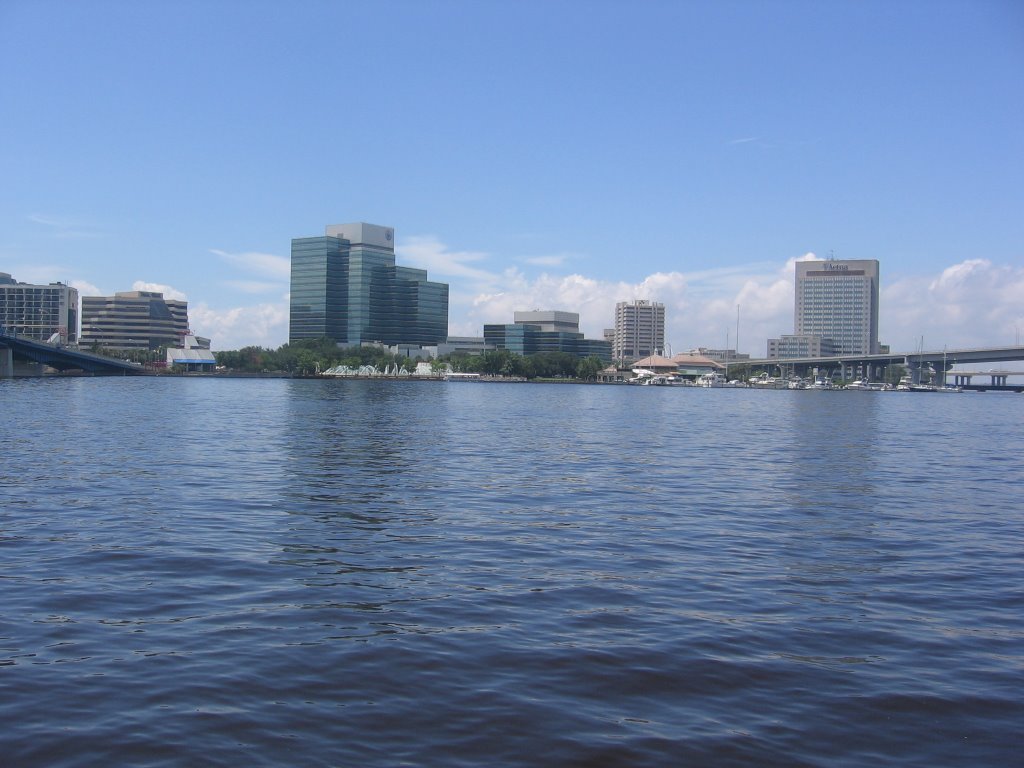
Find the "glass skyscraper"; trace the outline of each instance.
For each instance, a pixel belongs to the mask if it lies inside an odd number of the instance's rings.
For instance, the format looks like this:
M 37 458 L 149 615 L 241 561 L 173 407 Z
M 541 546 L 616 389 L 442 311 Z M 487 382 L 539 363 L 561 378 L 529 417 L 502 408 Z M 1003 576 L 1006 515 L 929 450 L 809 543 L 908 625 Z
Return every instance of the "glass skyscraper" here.
M 327 226 L 325 236 L 293 239 L 291 251 L 291 292 L 289 341 L 327 337 L 344 346 L 356 346 L 369 342 L 396 345 L 432 346 L 446 341 L 448 321 L 448 284 L 428 281 L 426 270 L 395 265 L 393 228 L 361 223 Z

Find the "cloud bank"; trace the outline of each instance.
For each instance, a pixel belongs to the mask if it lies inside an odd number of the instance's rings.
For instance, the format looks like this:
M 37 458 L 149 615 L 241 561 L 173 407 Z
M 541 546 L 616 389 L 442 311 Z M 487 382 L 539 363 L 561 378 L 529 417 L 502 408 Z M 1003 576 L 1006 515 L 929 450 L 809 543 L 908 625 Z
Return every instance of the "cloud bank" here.
M 398 263 L 428 270 L 430 277 L 450 284 L 449 334 L 456 336 L 481 336 L 484 323 L 511 323 L 516 310 L 557 309 L 580 313 L 581 329 L 589 338 L 601 338 L 603 330 L 613 325 L 615 303 L 645 298 L 666 304 L 666 338 L 675 353 L 700 346 L 736 346 L 737 316 L 739 320 L 739 350 L 759 357 L 766 352 L 766 339 L 793 332 L 794 262 L 817 258 L 812 252 L 781 260 L 694 271 L 655 272 L 634 282 L 601 280 L 579 271 L 565 273 L 558 270 L 569 256 L 504 258 L 505 268 L 493 269 L 496 258 L 484 251 L 455 250 L 433 235 L 407 238 L 397 247 Z M 922 342 L 930 349 L 1009 345 L 1024 337 L 1024 267 L 997 263 L 988 258 L 970 258 L 957 263 L 937 266 L 931 273 L 894 276 L 883 258 L 879 339 L 897 351 L 912 351 Z M 210 251 L 234 268 L 234 279 L 224 281 L 226 299 L 194 302 L 189 306 L 192 330 L 213 340 L 214 349 L 234 349 L 250 345 L 277 347 L 287 341 L 289 258 L 256 252 Z M 64 279 L 64 267 L 22 266 L 15 277 L 41 283 Z M 169 298 L 187 300 L 187 294 L 174 286 L 137 280 L 131 289 L 159 291 Z M 100 289 L 86 280 L 70 281 L 84 295 L 104 295 Z

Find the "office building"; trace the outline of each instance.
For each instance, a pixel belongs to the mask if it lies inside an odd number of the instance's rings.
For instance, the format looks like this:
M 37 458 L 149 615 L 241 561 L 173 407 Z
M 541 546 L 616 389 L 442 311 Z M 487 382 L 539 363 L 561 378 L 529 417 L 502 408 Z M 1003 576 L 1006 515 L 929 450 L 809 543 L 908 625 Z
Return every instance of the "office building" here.
M 80 340 L 81 346 L 94 346 L 114 350 L 153 350 L 163 347 L 176 347 L 189 332 L 187 301 L 167 299 L 159 292 L 143 291 L 117 292 L 113 297 L 82 297 L 82 329 Z
M 565 311 L 545 311 L 536 310 L 532 311 L 514 311 L 514 324 L 534 325 L 539 327 L 541 331 L 552 332 L 579 333 L 579 314 Z
M 825 357 L 837 355 L 836 346 L 831 339 L 812 334 L 797 334 L 793 335 L 783 335 L 777 339 L 767 339 L 767 358 L 778 359 Z
M 620 302 L 616 304 L 615 312 L 614 339 L 612 346 L 612 355 L 614 359 L 628 361 L 662 353 L 665 345 L 665 308 L 663 304 L 644 300 L 635 300 L 631 302 Z
M 290 342 L 306 339 L 329 338 L 343 346 L 359 346 L 365 343 L 424 346 L 438 345 L 446 340 L 448 319 L 448 284 L 428 281 L 426 270 L 395 265 L 393 228 L 358 222 L 327 226 L 325 236 L 293 239 L 291 249 Z
M 719 349 L 699 347 L 689 352 L 692 355 L 705 357 L 714 361 L 728 364 L 750 360 L 750 355 L 746 353 L 739 353 L 734 349 Z
M 603 339 L 585 339 L 579 328 L 579 314 L 560 311 L 544 311 L 518 312 L 514 312 L 514 323 L 505 325 L 491 324 L 483 326 L 485 343 L 497 349 L 506 349 L 520 355 L 528 355 L 543 352 L 564 352 L 583 357 L 596 356 L 606 363 L 611 360 L 611 345 Z
M 878 330 L 879 306 L 879 262 L 875 260 L 826 260 L 796 262 L 794 335 L 798 337 L 817 336 L 834 344 L 834 355 L 875 354 L 879 353 Z
M 0 273 L 0 325 L 6 332 L 37 341 L 47 342 L 55 337 L 65 343 L 74 344 L 78 341 L 79 306 L 78 290 L 61 283 L 53 283 L 46 285 L 36 285 L 17 282 L 9 273 Z
M 455 354 L 477 355 L 495 348 L 490 345 L 488 345 L 484 337 L 463 337 L 449 336 L 445 342 L 430 350 L 432 356 L 437 357 Z

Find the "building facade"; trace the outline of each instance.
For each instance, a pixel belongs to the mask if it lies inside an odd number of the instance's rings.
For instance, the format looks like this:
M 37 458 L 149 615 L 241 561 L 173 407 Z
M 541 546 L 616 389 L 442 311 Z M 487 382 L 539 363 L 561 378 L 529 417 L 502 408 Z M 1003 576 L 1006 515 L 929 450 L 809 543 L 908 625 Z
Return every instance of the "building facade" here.
M 734 349 L 718 349 L 699 347 L 690 352 L 691 355 L 697 355 L 702 356 L 720 363 L 724 363 L 728 364 L 750 360 L 750 355 L 746 353 L 739 353 Z
M 643 300 L 635 300 L 631 302 L 620 302 L 616 304 L 615 312 L 614 339 L 612 346 L 612 357 L 617 360 L 634 360 L 653 355 L 662 353 L 665 345 L 665 304 Z
M 579 314 L 570 312 L 553 310 L 544 311 L 536 310 L 532 311 L 514 311 L 514 324 L 526 324 L 539 326 L 541 330 L 554 332 L 579 333 Z
M 827 260 L 796 262 L 794 326 L 794 336 L 815 336 L 830 340 L 834 346 L 834 354 L 875 354 L 879 353 L 878 330 L 879 306 L 879 262 L 875 260 Z
M 82 330 L 79 343 L 84 346 L 95 346 L 115 350 L 153 350 L 163 347 L 173 347 L 179 345 L 183 337 L 189 333 L 189 327 L 186 301 L 165 299 L 162 293 L 147 291 L 117 292 L 113 297 L 82 297 Z
M 291 249 L 291 286 L 289 342 L 328 337 L 343 346 L 358 346 L 364 343 L 425 346 L 437 345 L 446 341 L 448 320 L 448 284 L 428 281 L 426 270 L 395 265 L 393 228 L 359 222 L 328 226 L 323 237 L 293 239 Z
M 487 345 L 497 349 L 505 349 L 520 355 L 528 355 L 543 352 L 565 352 L 585 358 L 595 356 L 608 363 L 611 359 L 611 345 L 604 339 L 586 339 L 579 330 L 579 314 L 560 311 L 544 311 L 518 312 L 514 313 L 514 323 L 505 325 L 489 324 L 484 326 L 484 339 Z
M 837 356 L 836 346 L 832 340 L 815 334 L 796 334 L 794 335 L 784 335 L 776 339 L 767 339 L 767 358 L 778 359 L 787 359 Z
M 0 326 L 10 333 L 36 341 L 47 342 L 56 335 L 64 343 L 75 344 L 78 340 L 79 310 L 79 297 L 77 289 L 61 283 L 52 283 L 44 286 L 17 282 L 9 273 L 0 273 Z

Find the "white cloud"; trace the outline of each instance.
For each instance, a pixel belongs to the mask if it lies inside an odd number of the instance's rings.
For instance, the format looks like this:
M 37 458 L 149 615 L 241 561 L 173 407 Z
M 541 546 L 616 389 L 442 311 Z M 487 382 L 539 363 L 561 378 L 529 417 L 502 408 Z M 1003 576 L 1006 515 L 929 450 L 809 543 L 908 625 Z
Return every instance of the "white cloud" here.
M 511 323 L 515 310 L 558 309 L 580 313 L 581 330 L 590 338 L 600 338 L 603 329 L 612 326 L 615 302 L 642 298 L 666 303 L 666 338 L 676 352 L 699 346 L 717 347 L 736 343 L 737 310 L 739 306 L 740 350 L 759 357 L 766 353 L 766 339 L 793 332 L 794 282 L 795 262 L 818 259 L 812 252 L 780 263 L 761 263 L 689 273 L 654 273 L 635 283 L 596 280 L 579 274 L 560 276 L 545 274 L 531 279 L 515 268 L 497 275 L 489 290 L 464 295 L 452 289 L 451 318 L 452 335 L 480 335 L 484 323 Z M 925 346 L 933 349 L 1010 344 L 1024 332 L 1024 268 L 995 265 L 984 259 L 971 259 L 930 274 L 902 278 L 882 288 L 880 300 L 880 342 L 890 344 L 894 352 L 916 349 L 921 335 L 926 335 Z
M 224 309 L 214 309 L 203 302 L 189 308 L 189 317 L 192 330 L 202 336 L 210 338 L 212 348 L 219 350 L 235 350 L 247 346 L 278 347 L 287 341 L 289 313 L 287 303 L 269 303 Z
M 230 264 L 241 269 L 269 278 L 279 280 L 288 280 L 290 276 L 290 258 L 259 252 L 253 252 L 231 253 L 216 249 L 210 249 L 211 252 Z
M 72 287 L 78 290 L 80 296 L 101 296 L 105 295 L 98 287 L 86 281 L 80 280 L 73 280 L 68 284 Z
M 578 274 L 557 276 L 546 273 L 532 279 L 515 269 L 505 270 L 490 291 L 482 291 L 472 297 L 471 306 L 461 311 L 461 302 L 452 299 L 452 335 L 481 335 L 484 323 L 511 323 L 515 310 L 556 309 L 580 313 L 580 329 L 590 338 L 602 338 L 603 329 L 613 327 L 615 303 L 637 299 L 657 301 L 666 304 L 666 339 L 676 352 L 700 346 L 724 347 L 728 335 L 731 344 L 735 344 L 737 305 L 741 307 L 741 349 L 756 355 L 764 354 L 766 337 L 792 332 L 794 261 L 816 258 L 812 253 L 788 260 L 785 264 L 757 264 L 687 273 L 676 272 L 654 273 L 635 283 L 623 281 L 601 281 Z
M 94 226 L 87 222 L 74 218 L 40 214 L 33 214 L 26 217 L 32 222 L 48 229 L 53 237 L 65 239 L 86 239 L 103 236 Z
M 478 262 L 485 261 L 488 257 L 487 253 L 474 251 L 451 251 L 433 235 L 407 237 L 396 249 L 399 264 L 420 269 L 426 269 L 432 280 L 435 276 L 468 278 L 475 281 L 488 283 L 497 278 L 496 274 L 472 265 Z
M 154 283 L 150 283 L 138 280 L 132 284 L 132 291 L 145 291 L 162 293 L 165 299 L 187 301 L 187 295 L 184 293 L 168 285 Z
M 581 329 L 589 338 L 601 338 L 603 329 L 613 325 L 615 302 L 646 298 L 666 304 L 666 335 L 675 353 L 699 346 L 736 346 L 737 305 L 739 309 L 740 351 L 762 357 L 768 338 L 793 332 L 794 263 L 818 258 L 811 252 L 782 261 L 762 262 L 690 272 L 660 272 L 644 276 L 636 282 L 601 280 L 578 273 L 562 275 L 553 272 L 561 263 L 550 263 L 544 274 L 532 275 L 515 266 L 497 272 L 485 268 L 490 256 L 484 251 L 453 251 L 433 236 L 411 237 L 398 247 L 398 263 L 428 270 L 430 277 L 450 283 L 450 335 L 480 336 L 485 323 L 511 323 L 516 310 L 557 309 L 580 313 Z M 969 259 L 925 274 L 902 277 L 886 284 L 884 259 L 880 319 L 880 340 L 898 351 L 915 349 L 922 334 L 931 348 L 1012 344 L 1016 333 L 1024 334 L 1024 268 L 996 265 L 985 259 Z M 288 300 L 286 294 L 281 301 L 218 310 L 201 303 L 189 309 L 194 330 L 213 339 L 215 349 L 235 349 L 249 345 L 276 347 L 288 340 Z M 256 293 L 282 288 L 279 282 L 242 280 L 231 283 L 236 289 Z M 169 296 L 182 294 L 166 286 L 137 283 L 135 289 L 161 290 Z M 260 259 L 237 259 L 234 264 L 260 264 Z M 277 277 L 284 277 L 280 262 L 275 268 Z
M 925 349 L 964 348 L 975 346 L 1006 345 L 1015 343 L 1018 333 L 1024 332 L 1024 268 L 993 264 L 989 259 L 969 259 L 943 269 L 938 275 L 906 276 L 883 288 L 881 301 L 883 342 L 888 341 L 895 350 L 916 349 L 923 336 Z

